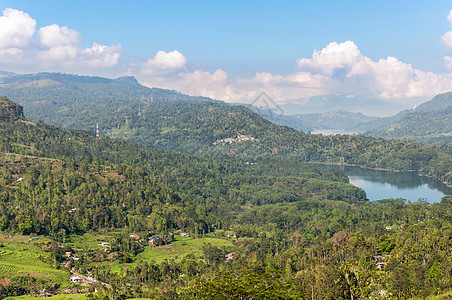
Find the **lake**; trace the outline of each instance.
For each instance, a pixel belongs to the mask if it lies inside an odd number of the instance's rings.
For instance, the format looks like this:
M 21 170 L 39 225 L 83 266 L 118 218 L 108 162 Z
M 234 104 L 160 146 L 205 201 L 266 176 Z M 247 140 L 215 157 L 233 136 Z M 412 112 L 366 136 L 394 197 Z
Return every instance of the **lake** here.
M 438 181 L 428 177 L 418 176 L 416 172 L 397 172 L 374 170 L 357 167 L 325 165 L 327 167 L 341 170 L 348 176 L 350 183 L 362 188 L 366 191 L 367 197 L 370 201 L 392 198 L 402 198 L 414 202 L 420 198 L 424 198 L 431 203 L 440 202 L 442 197 L 446 195 L 452 195 L 452 188 L 447 187 L 446 185 Z
M 341 134 L 342 135 L 346 134 L 350 135 L 362 133 L 359 131 L 344 130 L 332 129 L 316 129 L 312 131 L 311 130 L 311 134 L 321 134 L 325 136 Z

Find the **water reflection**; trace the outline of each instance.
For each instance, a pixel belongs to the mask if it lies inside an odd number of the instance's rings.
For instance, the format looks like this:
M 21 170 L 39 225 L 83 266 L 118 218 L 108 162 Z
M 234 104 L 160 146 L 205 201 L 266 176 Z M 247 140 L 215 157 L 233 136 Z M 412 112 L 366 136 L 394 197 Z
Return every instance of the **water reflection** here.
M 452 189 L 438 181 L 428 177 L 420 176 L 415 172 L 394 172 L 366 169 L 358 167 L 342 166 L 331 166 L 329 165 L 325 167 L 338 169 L 342 171 L 348 176 L 351 183 L 364 189 L 369 200 L 377 200 L 389 198 L 403 198 L 412 201 L 416 201 L 420 198 L 425 198 L 429 202 L 440 202 L 443 195 L 452 195 Z

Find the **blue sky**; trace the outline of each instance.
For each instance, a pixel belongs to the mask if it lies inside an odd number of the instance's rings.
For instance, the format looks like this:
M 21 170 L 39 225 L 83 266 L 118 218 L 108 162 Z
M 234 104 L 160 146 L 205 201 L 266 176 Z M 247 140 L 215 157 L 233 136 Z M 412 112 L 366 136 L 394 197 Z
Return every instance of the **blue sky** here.
M 52 71 L 113 77 L 124 75 L 135 75 L 142 84 L 179 90 L 186 93 L 208 96 L 232 102 L 249 102 L 263 90 L 279 103 L 297 105 L 307 111 L 341 108 L 371 114 L 391 114 L 402 108 L 410 108 L 441 92 L 452 90 L 452 41 L 446 33 L 452 30 L 452 17 L 448 20 L 452 5 L 450 1 L 141 1 L 98 1 L 0 0 L 0 52 L 0 69 L 22 73 L 27 72 Z M 325 108 L 312 108 L 313 99 L 323 102 Z

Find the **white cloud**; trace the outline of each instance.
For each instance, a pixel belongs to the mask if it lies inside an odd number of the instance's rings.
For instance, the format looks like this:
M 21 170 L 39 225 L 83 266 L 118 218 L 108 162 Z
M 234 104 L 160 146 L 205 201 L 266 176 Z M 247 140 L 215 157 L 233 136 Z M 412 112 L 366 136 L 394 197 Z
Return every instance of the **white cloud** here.
M 43 27 L 39 29 L 38 34 L 42 45 L 49 48 L 56 47 L 64 45 L 77 45 L 80 41 L 80 36 L 78 32 L 69 28 L 65 26 L 61 27 L 55 24 L 49 26 Z
M 175 50 L 170 52 L 160 51 L 156 54 L 153 58 L 149 59 L 141 65 L 141 73 L 145 75 L 160 75 L 168 73 L 173 73 L 182 70 L 185 66 L 187 62 L 186 58 L 179 51 Z
M 220 69 L 211 72 L 193 67 L 182 53 L 177 50 L 168 52 L 158 51 L 155 56 L 140 63 L 126 65 L 120 63 L 121 44 L 106 46 L 94 42 L 90 48 L 80 48 L 81 35 L 75 30 L 55 24 L 36 29 L 36 22 L 27 13 L 7 7 L 0 18 L 0 68 L 12 71 L 53 71 L 89 73 L 113 72 L 121 68 L 129 68 L 129 75 L 136 75 L 145 85 L 173 89 L 193 95 L 200 95 L 232 102 L 252 102 L 263 90 L 278 103 L 303 102 L 312 97 L 335 95 L 345 95 L 334 99 L 351 99 L 346 95 L 353 95 L 354 99 L 384 99 L 387 103 L 398 104 L 421 98 L 425 100 L 439 93 L 452 90 L 452 73 L 438 74 L 417 69 L 410 64 L 391 56 L 377 60 L 373 60 L 362 53 L 353 41 L 332 42 L 320 50 L 314 50 L 312 56 L 300 58 L 296 61 L 296 70 L 291 74 L 283 75 L 260 71 L 250 78 L 231 77 L 228 73 Z M 446 46 L 452 48 L 452 30 L 443 35 L 442 40 Z M 452 71 L 452 56 L 444 56 L 444 63 Z M 452 27 L 452 9 L 447 19 Z
M 401 61 L 394 57 L 383 58 L 375 61 L 363 55 L 353 41 L 348 41 L 341 43 L 333 42 L 319 51 L 315 50 L 311 58 L 301 58 L 297 60 L 298 71 L 285 76 L 261 71 L 251 78 L 231 78 L 224 70 L 217 70 L 213 73 L 199 70 L 189 71 L 185 68 L 186 61 L 184 56 L 183 63 L 177 64 L 163 63 L 157 68 L 157 55 L 146 62 L 147 69 L 141 71 L 146 85 L 174 89 L 188 94 L 205 96 L 230 102 L 251 103 L 263 90 L 279 104 L 291 102 L 303 102 L 312 97 L 334 95 L 344 95 L 343 99 L 350 99 L 349 94 L 355 98 L 384 99 L 389 105 L 401 105 L 405 103 L 407 107 L 413 107 L 411 101 L 421 101 L 440 93 L 448 91 L 452 88 L 452 74 L 437 74 L 416 69 L 410 64 Z M 177 72 L 167 75 L 171 65 Z M 448 56 L 446 63 L 452 64 L 452 59 Z
M 448 69 L 451 70 L 452 70 L 452 57 L 450 56 L 445 56 L 444 59 L 445 64 Z
M 301 70 L 305 70 L 313 72 L 318 72 L 327 75 L 332 75 L 334 71 L 354 64 L 360 60 L 361 54 L 357 46 L 352 41 L 348 41 L 339 44 L 334 41 L 320 51 L 314 50 L 312 58 L 302 58 L 297 61 L 297 65 Z
M 0 17 L 0 48 L 23 48 L 28 46 L 29 42 L 35 31 L 36 21 L 29 16 L 28 14 L 21 11 L 9 8 L 6 8 L 3 12 L 3 16 Z
M 163 71 L 161 75 L 157 76 L 157 73 L 152 73 L 152 76 L 146 77 L 142 77 L 144 85 L 151 87 L 158 87 L 162 88 L 175 89 L 181 92 L 192 95 L 208 97 L 215 99 L 220 99 L 228 101 L 232 101 L 233 99 L 237 99 L 233 88 L 230 83 L 230 79 L 228 75 L 225 71 L 219 69 L 212 73 L 200 70 L 180 72 L 171 76 L 167 76 L 167 73 Z
M 274 74 L 267 72 L 260 72 L 251 78 L 230 78 L 226 72 L 218 70 L 213 73 L 199 70 L 187 71 L 187 62 L 184 56 L 176 50 L 168 53 L 161 51 L 153 58 L 142 64 L 140 74 L 147 76 L 147 85 L 173 88 L 186 93 L 207 96 L 232 102 L 250 102 L 259 94 L 264 91 L 279 103 L 292 102 L 302 102 L 312 97 L 334 95 L 345 95 L 341 99 L 352 99 L 346 95 L 353 95 L 354 99 L 380 99 L 391 105 L 399 106 L 404 105 L 410 107 L 435 95 L 452 90 L 452 73 L 439 74 L 420 70 L 415 68 L 410 64 L 391 56 L 375 60 L 363 55 L 356 44 L 351 40 L 343 42 L 332 42 L 320 50 L 314 50 L 311 57 L 299 58 L 296 62 L 297 70 L 291 74 L 285 75 Z M 452 30 L 443 35 L 442 40 L 447 47 L 452 49 Z M 452 70 L 452 56 L 447 56 L 443 58 L 447 67 Z M 452 9 L 447 19 L 452 28 Z
M 442 37 L 442 40 L 444 44 L 445 44 L 447 48 L 452 49 L 452 31 L 450 31 L 446 32 Z
M 452 27 L 452 9 L 449 13 L 448 18 L 447 16 L 447 21 L 448 21 L 450 26 Z
M 80 34 L 76 31 L 65 26 L 60 26 L 56 24 L 40 28 L 36 31 L 36 21 L 26 13 L 12 8 L 8 8 L 3 11 L 3 16 L 0 17 L 0 69 L 7 69 L 11 71 L 49 71 L 78 72 L 89 73 L 94 71 L 99 72 L 119 66 L 119 61 L 121 50 L 121 44 L 111 46 L 101 45 L 95 42 L 91 48 L 80 48 L 78 45 L 81 39 Z
M 452 30 L 447 32 L 442 36 L 442 40 L 445 45 L 448 49 L 452 49 Z M 451 28 L 452 26 L 452 11 L 451 9 L 447 18 L 448 22 Z M 446 62 L 447 64 L 447 61 Z
M 81 51 L 80 57 L 82 62 L 84 62 L 89 66 L 94 68 L 111 67 L 115 66 L 118 64 L 122 48 L 120 44 L 111 46 L 101 45 L 94 42 L 92 48 L 87 48 Z
M 320 51 L 315 50 L 313 54 L 312 58 L 302 58 L 297 61 L 298 67 L 303 70 L 309 70 L 309 72 L 314 74 L 319 73 L 328 77 L 316 82 L 323 86 L 332 94 L 337 93 L 353 93 L 360 90 L 366 94 L 370 94 L 387 99 L 401 99 L 423 97 L 428 97 L 441 92 L 448 91 L 451 87 L 451 78 L 450 74 L 436 74 L 415 69 L 409 64 L 403 62 L 394 57 L 389 57 L 375 61 L 363 55 L 353 41 L 347 41 L 343 43 L 332 42 Z
M 121 51 L 121 46 L 119 45 L 107 46 L 94 43 L 91 48 L 81 49 L 75 46 L 69 45 L 63 45 L 55 46 L 47 50 L 40 51 L 36 56 L 41 64 L 45 67 L 60 71 L 72 70 L 77 71 L 82 71 L 85 69 L 108 68 L 118 65 Z
M 60 63 L 67 60 L 74 60 L 78 57 L 79 53 L 79 49 L 77 47 L 69 45 L 58 45 L 60 46 L 55 46 L 47 50 L 40 51 L 36 57 L 40 60 L 38 61 L 49 62 Z

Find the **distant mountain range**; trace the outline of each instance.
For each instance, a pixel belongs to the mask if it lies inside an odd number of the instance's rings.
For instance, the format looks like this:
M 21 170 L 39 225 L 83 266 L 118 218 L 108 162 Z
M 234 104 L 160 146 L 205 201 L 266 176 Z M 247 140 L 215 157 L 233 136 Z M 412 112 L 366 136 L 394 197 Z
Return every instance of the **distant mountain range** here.
M 272 122 L 279 125 L 292 127 L 298 130 L 304 131 L 331 130 L 348 132 L 361 133 L 365 130 L 357 130 L 357 127 L 380 119 L 381 118 L 368 116 L 361 113 L 355 113 L 343 110 L 339 110 L 322 113 L 296 114 L 290 115 L 282 115 L 276 114 L 269 110 L 258 108 L 251 106 L 247 106 L 252 110 Z
M 0 71 L 0 95 L 4 95 L 22 105 L 28 118 L 35 121 L 41 120 L 47 123 L 78 129 L 94 129 L 96 123 L 102 120 L 104 115 L 115 116 L 103 124 L 102 130 L 107 130 L 112 136 L 123 137 L 140 134 L 129 130 L 125 130 L 121 123 L 134 122 L 134 118 L 146 113 L 151 103 L 156 103 L 177 101 L 222 103 L 229 106 L 223 102 L 205 97 L 188 96 L 173 90 L 146 87 L 138 83 L 134 77 L 126 76 L 115 79 L 55 73 L 19 74 Z M 390 117 L 373 117 L 341 110 L 319 113 L 280 115 L 268 110 L 246 105 L 250 109 L 273 123 L 306 132 L 358 133 L 376 137 L 405 139 L 429 143 L 452 143 L 451 128 L 451 111 L 452 93 L 445 93 L 438 96 L 412 110 L 406 110 Z
M 417 141 L 425 143 L 445 143 L 452 144 L 452 92 L 436 95 L 432 100 L 426 102 L 411 110 L 402 112 L 397 115 L 398 119 L 391 122 L 385 126 L 376 127 L 371 131 L 365 134 L 370 136 L 388 138 L 397 138 Z
M 404 110 L 393 116 L 387 117 L 373 117 L 367 116 L 361 113 L 356 113 L 340 110 L 323 113 L 318 113 L 287 115 L 281 115 L 274 113 L 270 110 L 248 106 L 252 110 L 268 120 L 283 126 L 288 126 L 303 131 L 321 132 L 346 133 L 358 133 L 375 137 L 403 139 L 417 141 L 425 143 L 445 143 L 452 144 L 452 92 L 438 95 L 431 100 L 424 103 L 410 110 Z

